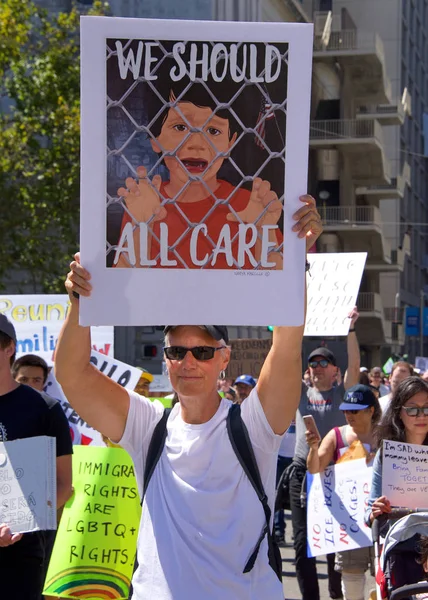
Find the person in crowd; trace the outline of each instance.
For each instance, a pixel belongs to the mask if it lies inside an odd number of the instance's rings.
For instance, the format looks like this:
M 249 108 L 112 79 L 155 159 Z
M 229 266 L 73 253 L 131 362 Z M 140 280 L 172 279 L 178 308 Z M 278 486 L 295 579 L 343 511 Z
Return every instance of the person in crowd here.
M 256 381 L 251 375 L 247 375 L 243 374 L 245 375 L 241 375 L 235 380 L 234 385 L 238 396 L 237 401 L 240 405 L 249 395 L 256 385 Z
M 227 414 L 232 404 L 218 395 L 217 382 L 220 372 L 226 369 L 231 355 L 226 327 L 209 325 L 193 326 L 186 325 L 165 327 L 165 358 L 171 383 L 180 400 L 169 415 L 165 445 L 144 497 L 137 552 L 138 566 L 133 578 L 134 600 L 158 598 L 180 600 L 195 598 L 230 600 L 243 597 L 283 600 L 283 586 L 268 561 L 266 536 L 264 511 L 232 448 L 226 429 Z M 65 282 L 71 305 L 58 342 L 55 367 L 56 375 L 70 403 L 86 422 L 128 450 L 133 458 L 138 485 L 142 491 L 145 458 L 154 429 L 164 414 L 163 406 L 122 388 L 90 364 L 90 328 L 78 325 L 78 295 L 89 296 L 91 292 L 90 276 L 77 253 Z M 257 382 L 241 407 L 241 415 L 252 444 L 271 511 L 273 511 L 276 463 L 280 442 L 296 411 L 301 387 L 301 352 L 304 325 L 274 328 L 272 345 Z M 303 196 L 304 206 L 295 213 L 293 230 L 311 247 L 322 231 L 321 220 L 312 197 Z M 242 573 L 260 538 L 262 540 L 253 567 Z
M 370 381 L 368 376 L 368 372 L 367 368 L 363 367 L 360 369 L 359 382 L 359 383 L 363 385 L 370 386 Z
M 15 360 L 14 364 L 12 366 L 12 377 L 19 383 L 27 385 L 39 391 L 43 391 L 49 372 L 49 367 L 43 358 L 33 354 L 27 354 Z
M 296 440 L 296 436 L 295 421 L 293 420 L 288 429 L 284 435 L 279 449 L 278 456 L 276 479 L 276 488 L 285 469 L 289 467 L 293 460 Z M 275 512 L 274 519 L 274 528 L 275 538 L 278 544 L 285 544 L 285 539 L 286 523 L 284 517 L 284 511 L 280 509 Z
M 328 465 L 365 457 L 369 463 L 373 459 L 375 447 L 374 434 L 382 413 L 378 400 L 368 386 L 357 384 L 346 391 L 343 402 L 338 408 L 344 413 L 347 424 L 341 427 L 334 427 L 324 438 L 321 442 L 315 433 L 307 431 L 306 438 L 309 448 L 307 467 L 310 473 L 318 473 L 324 471 Z M 336 570 L 342 573 L 342 592 L 345 600 L 364 600 L 365 574 L 368 568 L 374 576 L 373 547 L 367 547 L 336 553 Z
M 376 432 L 376 441 L 378 449 L 374 460 L 372 484 L 366 514 L 366 522 L 371 525 L 374 519 L 378 517 L 383 513 L 390 513 L 391 505 L 386 495 L 382 494 L 382 441 L 386 440 L 423 445 L 428 445 L 428 383 L 415 375 L 404 379 L 393 392 L 391 400 Z
M 338 370 L 336 358 L 332 352 L 324 346 L 316 349 L 308 356 L 308 366 L 313 384 L 310 388 L 302 384 L 301 397 L 296 416 L 296 445 L 293 463 L 294 467 L 290 482 L 290 500 L 296 562 L 296 573 L 303 600 L 320 600 L 316 566 L 316 559 L 307 557 L 307 519 L 305 497 L 306 462 L 309 449 L 305 437 L 306 428 L 303 419 L 303 415 L 312 415 L 322 438 L 335 426 L 343 424 L 343 414 L 339 409 L 345 390 L 358 383 L 360 368 L 360 355 L 358 342 L 355 330 L 355 324 L 359 316 L 356 307 L 350 314 L 351 324 L 347 340 L 348 365 L 342 385 L 335 385 Z M 331 598 L 342 598 L 340 575 L 334 568 L 334 554 L 328 556 L 329 590 Z
M 224 397 L 229 400 L 236 403 L 237 395 L 233 387 L 229 387 L 224 393 Z
M 406 378 L 414 375 L 414 371 L 413 366 L 409 363 L 405 361 L 399 361 L 393 364 L 390 375 L 390 392 L 386 395 L 380 398 L 379 400 L 382 411 L 385 412 L 388 406 L 391 399 L 392 395 L 395 391 L 400 383 Z
M 146 370 L 141 368 L 142 373 L 134 391 L 142 396 L 149 397 L 150 393 L 150 385 L 154 379 L 153 375 Z
M 383 397 L 389 393 L 389 387 L 384 384 L 382 380 L 383 376 L 383 373 L 380 367 L 373 367 L 369 373 L 369 377 L 370 385 L 378 389 L 379 397 Z
M 59 403 L 47 395 L 28 386 L 18 383 L 12 376 L 11 368 L 14 363 L 17 339 L 14 327 L 4 314 L 0 314 L 0 441 L 4 442 L 24 438 L 39 436 L 52 436 L 56 438 L 57 500 L 57 508 L 61 508 L 72 494 L 72 471 L 71 466 L 72 444 L 67 419 Z M 46 562 L 47 548 L 45 531 L 13 535 L 7 523 L 1 523 L 0 528 L 0 566 L 1 596 L 8 600 L 40 600 L 47 566 Z

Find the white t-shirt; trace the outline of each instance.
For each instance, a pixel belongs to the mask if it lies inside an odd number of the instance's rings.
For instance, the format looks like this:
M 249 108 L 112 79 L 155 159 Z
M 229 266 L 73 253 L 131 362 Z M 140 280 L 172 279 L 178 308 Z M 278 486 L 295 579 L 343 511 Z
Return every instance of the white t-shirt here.
M 168 419 L 165 447 L 151 479 L 144 501 L 138 541 L 138 568 L 133 578 L 134 600 L 238 600 L 283 599 L 282 585 L 268 563 L 266 537 L 262 543 L 254 567 L 250 573 L 243 574 L 243 569 L 255 546 L 265 523 L 264 511 L 231 446 L 226 427 L 226 419 L 231 402 L 223 398 L 215 415 L 207 423 L 195 425 L 185 423 L 181 418 L 179 403 L 174 407 Z M 275 482 L 278 450 L 282 437 L 274 434 L 266 418 L 255 388 L 241 406 L 241 414 L 249 433 L 265 490 L 273 513 Z M 137 481 L 141 494 L 146 456 L 153 431 L 165 410 L 160 402 L 153 402 L 130 391 L 131 402 L 124 434 L 119 444 L 128 450 L 134 461 Z

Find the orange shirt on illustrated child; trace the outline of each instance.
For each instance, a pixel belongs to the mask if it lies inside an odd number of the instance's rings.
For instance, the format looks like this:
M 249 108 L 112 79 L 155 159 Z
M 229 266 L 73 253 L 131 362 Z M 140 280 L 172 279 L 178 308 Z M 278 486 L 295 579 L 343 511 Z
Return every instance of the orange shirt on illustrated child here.
M 162 267 L 158 262 L 153 268 L 202 268 L 191 261 L 190 242 L 193 229 L 188 227 L 187 219 L 192 224 L 206 223 L 207 229 L 207 236 L 202 233 L 197 236 L 196 254 L 200 260 L 208 254 L 210 256 L 216 245 L 222 228 L 226 223 L 230 228 L 232 254 L 236 258 L 238 250 L 238 230 L 239 222 L 228 221 L 227 216 L 233 208 L 236 213 L 244 210 L 248 204 L 251 192 L 245 189 L 237 188 L 223 180 L 219 180 L 220 185 L 213 196 L 209 196 L 200 201 L 192 202 L 172 202 L 164 205 L 167 212 L 166 218 L 161 221 L 157 221 L 149 225 L 156 237 L 160 240 L 160 223 L 166 223 L 168 227 L 168 247 L 174 247 L 178 239 L 179 240 L 174 253 L 168 248 L 168 259 L 177 260 L 177 267 Z M 236 265 L 229 266 L 226 260 L 226 255 L 222 252 L 217 255 L 214 267 L 209 260 L 203 268 L 216 269 L 237 269 Z M 160 249 L 158 241 L 152 236 L 150 259 L 154 259 L 159 255 Z M 127 223 L 132 220 L 129 214 L 125 212 L 122 220 L 121 233 Z M 283 238 L 282 234 L 278 227 L 275 232 L 278 245 L 282 244 Z M 160 191 L 162 196 L 168 198 L 165 188 L 169 182 L 163 182 Z M 247 256 L 243 269 L 254 269 Z M 215 205 L 217 199 L 228 200 L 228 203 Z M 254 246 L 251 250 L 254 257 Z

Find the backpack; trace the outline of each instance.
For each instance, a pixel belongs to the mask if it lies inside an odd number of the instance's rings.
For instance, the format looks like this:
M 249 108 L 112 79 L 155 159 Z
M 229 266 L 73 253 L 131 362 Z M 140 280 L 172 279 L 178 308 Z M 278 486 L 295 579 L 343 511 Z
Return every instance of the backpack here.
M 270 526 L 271 510 L 268 503 L 268 499 L 264 490 L 256 460 L 247 429 L 241 417 L 240 405 L 232 404 L 229 410 L 227 418 L 227 430 L 232 447 L 243 469 L 255 491 L 262 505 L 265 516 L 265 524 L 253 551 L 242 572 L 247 573 L 251 571 L 255 563 L 263 539 L 267 536 L 269 564 L 281 582 L 282 580 L 282 561 L 279 548 L 274 539 Z M 141 502 L 142 504 L 151 478 L 162 453 L 167 435 L 167 422 L 171 409 L 166 408 L 162 417 L 155 427 L 148 450 L 144 475 L 143 492 Z

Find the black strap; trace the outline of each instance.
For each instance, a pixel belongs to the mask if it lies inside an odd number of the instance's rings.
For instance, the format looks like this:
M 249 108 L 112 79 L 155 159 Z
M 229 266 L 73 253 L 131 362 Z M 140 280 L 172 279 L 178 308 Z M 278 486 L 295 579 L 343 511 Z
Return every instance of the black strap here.
M 141 504 L 142 504 L 149 483 L 163 450 L 167 433 L 167 428 L 166 426 L 169 415 L 172 409 L 170 408 L 165 408 L 162 418 L 157 424 L 153 432 L 147 455 L 144 473 L 143 494 L 142 492 Z
M 232 447 L 243 469 L 255 491 L 262 505 L 265 515 L 265 524 L 254 549 L 245 567 L 243 572 L 247 573 L 251 571 L 256 561 L 260 546 L 265 536 L 267 536 L 268 546 L 268 556 L 270 565 L 277 575 L 280 581 L 282 581 L 282 563 L 278 547 L 275 542 L 270 527 L 271 511 L 268 501 L 261 479 L 257 463 L 247 429 L 241 417 L 240 404 L 234 404 L 230 407 L 227 419 L 227 430 Z

